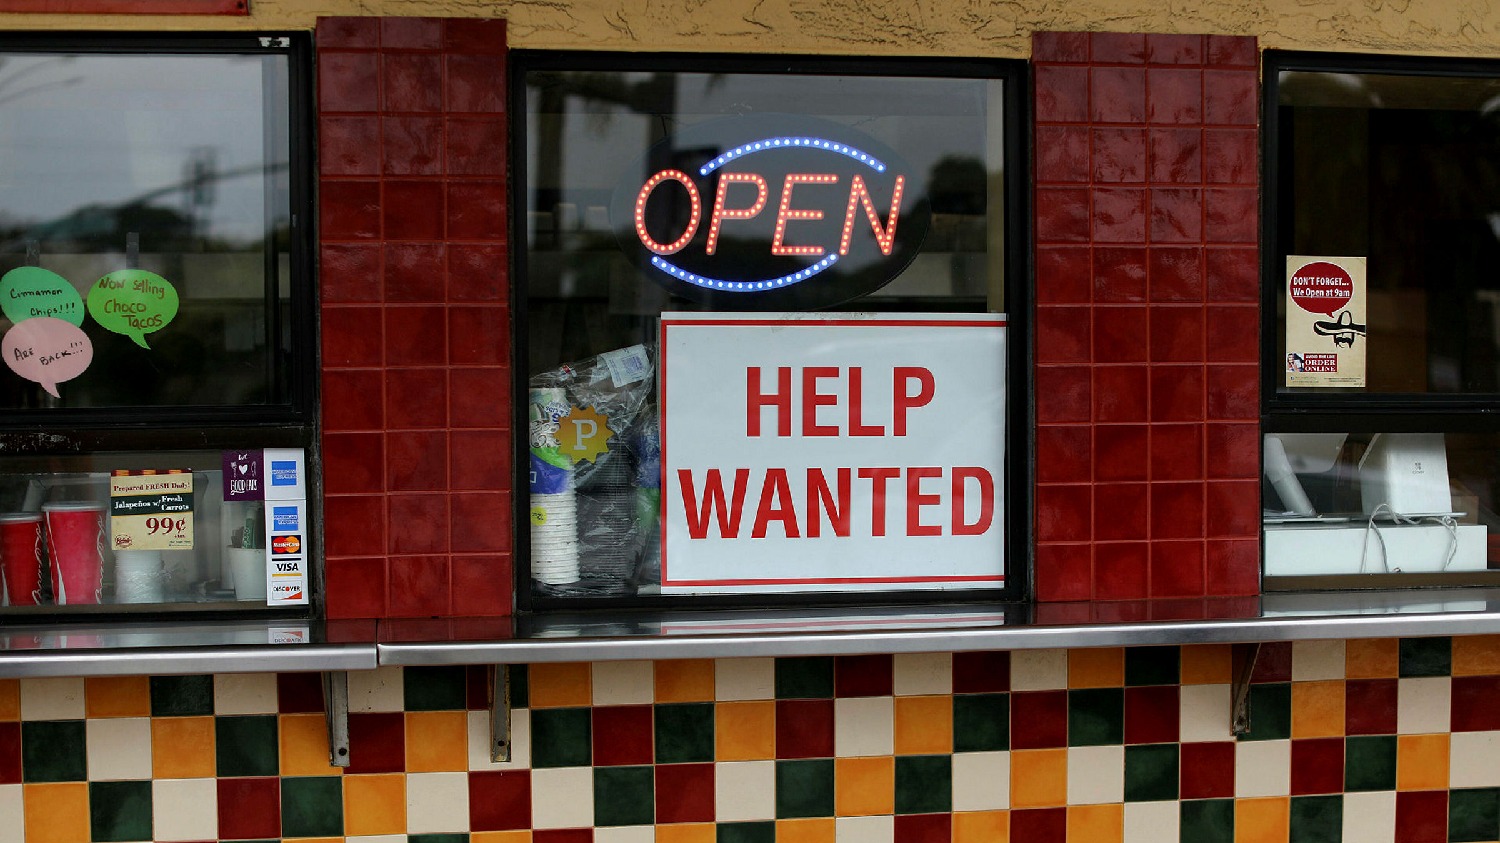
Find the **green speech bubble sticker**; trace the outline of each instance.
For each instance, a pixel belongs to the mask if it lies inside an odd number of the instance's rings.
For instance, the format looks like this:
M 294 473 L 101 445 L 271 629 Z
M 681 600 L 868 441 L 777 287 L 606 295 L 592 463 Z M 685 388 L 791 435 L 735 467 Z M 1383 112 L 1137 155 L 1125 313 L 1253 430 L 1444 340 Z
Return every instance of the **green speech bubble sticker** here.
M 84 302 L 77 289 L 65 278 L 49 270 L 33 266 L 23 266 L 8 271 L 0 279 L 0 310 L 15 324 L 28 319 L 41 317 L 61 319 L 80 327 L 84 317 Z
M 127 269 L 112 272 L 100 278 L 90 289 L 87 299 L 87 310 L 99 324 L 109 330 L 129 337 L 143 348 L 149 348 L 144 335 L 162 329 L 174 319 L 179 309 L 179 297 L 173 285 L 160 276 L 145 270 Z

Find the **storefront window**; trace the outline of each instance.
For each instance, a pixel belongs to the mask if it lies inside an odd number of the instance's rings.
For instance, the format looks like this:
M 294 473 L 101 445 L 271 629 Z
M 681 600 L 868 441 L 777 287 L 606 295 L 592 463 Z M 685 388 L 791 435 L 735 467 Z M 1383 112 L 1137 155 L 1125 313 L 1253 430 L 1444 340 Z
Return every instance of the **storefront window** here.
M 1007 438 L 1018 327 L 1003 316 L 1021 305 L 1022 258 L 1005 245 L 1019 219 L 1019 68 L 1005 63 L 879 62 L 749 58 L 659 59 L 623 55 L 534 53 L 517 55 L 514 111 L 523 127 L 516 221 L 525 415 L 529 441 L 518 455 L 530 497 L 518 503 L 527 593 L 541 601 L 604 597 L 1012 589 L 1010 483 L 1018 469 Z

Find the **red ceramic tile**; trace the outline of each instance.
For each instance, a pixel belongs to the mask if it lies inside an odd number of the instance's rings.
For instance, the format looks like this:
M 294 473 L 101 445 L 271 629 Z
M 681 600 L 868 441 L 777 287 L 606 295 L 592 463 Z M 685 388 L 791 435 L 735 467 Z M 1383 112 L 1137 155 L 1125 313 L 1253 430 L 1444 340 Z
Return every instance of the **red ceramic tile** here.
M 1451 695 L 1451 730 L 1456 732 L 1500 730 L 1500 707 L 1494 703 L 1500 696 L 1500 676 L 1457 676 L 1452 678 Z
M 1091 119 L 1097 123 L 1143 123 L 1146 117 L 1145 72 L 1143 68 L 1120 67 L 1092 67 L 1090 73 Z
M 1201 301 L 1203 297 L 1203 250 L 1197 246 L 1177 247 L 1153 247 L 1150 251 L 1150 287 L 1152 300 L 1159 302 L 1192 302 Z M 1253 335 L 1254 331 L 1244 332 Z
M 319 121 L 319 167 L 321 174 L 339 176 L 378 175 L 380 171 L 380 120 L 371 116 L 322 116 Z
M 381 371 L 372 369 L 328 369 L 321 374 L 321 389 L 324 430 L 341 431 L 378 430 L 383 426 L 384 380 Z
M 1172 128 L 1151 128 L 1149 140 L 1149 170 L 1151 181 L 1159 183 L 1194 184 L 1200 182 L 1202 175 L 1202 131 L 1198 129 Z
M 1215 481 L 1207 484 L 1207 506 L 1206 529 L 1209 537 L 1243 537 L 1255 534 L 1260 524 L 1261 509 L 1260 496 L 1261 491 L 1259 482 L 1246 481 Z
M 1155 363 L 1185 363 L 1202 361 L 1204 357 L 1204 312 L 1200 306 L 1158 306 L 1151 309 L 1150 318 L 1150 360 Z
M 1147 91 L 1147 119 L 1154 124 L 1192 125 L 1202 123 L 1202 71 L 1196 69 L 1152 68 L 1147 71 L 1146 81 Z
M 1230 741 L 1218 742 L 1186 743 L 1180 744 L 1180 799 L 1232 798 L 1234 794 L 1235 760 L 1235 743 Z
M 1094 567 L 1095 587 L 1094 600 L 1128 600 L 1143 599 L 1149 596 L 1149 545 L 1145 542 L 1102 542 L 1094 545 Z
M 377 638 L 377 623 L 375 619 L 345 619 L 328 622 L 325 626 L 325 639 L 330 643 L 374 643 Z
M 448 73 L 445 92 L 448 111 L 458 113 L 499 113 L 504 111 L 504 93 L 506 89 L 505 60 L 503 56 L 476 54 L 454 54 L 446 57 Z
M 1038 305 L 1035 312 L 1036 328 L 1035 358 L 1038 363 L 1087 363 L 1090 359 L 1089 308 L 1083 306 L 1061 305 Z
M 1067 746 L 1067 692 L 1063 690 L 1044 691 L 1012 692 L 1011 697 L 1011 722 L 1021 727 L 1011 730 L 1011 746 L 1013 750 L 1054 748 Z
M 1145 306 L 1096 306 L 1093 310 L 1094 362 L 1107 364 L 1145 362 L 1148 356 L 1149 312 Z
M 375 112 L 378 108 L 378 85 L 371 82 L 379 78 L 377 57 L 374 53 L 358 52 L 340 52 L 320 50 L 318 60 L 318 103 L 321 112 Z
M 390 553 L 421 554 L 445 553 L 449 550 L 447 525 L 449 498 L 442 494 L 392 494 L 387 497 L 388 513 L 388 548 Z
M 1088 128 L 1081 126 L 1067 126 L 1044 125 L 1036 127 L 1036 183 L 1086 183 L 1089 179 L 1090 149 Z
M 1039 123 L 1055 122 L 1072 123 L 1088 122 L 1089 117 L 1089 69 L 1084 67 L 1065 67 L 1041 65 L 1034 68 L 1035 120 Z
M 387 396 L 386 411 L 387 428 L 392 430 L 443 427 L 447 423 L 448 372 L 440 368 L 417 368 L 413 369 L 389 369 L 386 373 Z
M 468 773 L 469 809 L 469 827 L 471 831 L 493 831 L 531 828 L 531 792 L 530 771 L 516 771 L 488 771 Z
M 1199 597 L 1206 593 L 1205 583 L 1204 545 L 1202 541 L 1157 541 L 1152 543 L 1150 569 L 1152 598 Z
M 1204 35 L 1147 34 L 1147 45 L 1148 61 L 1153 64 L 1201 64 L 1204 59 Z
M 18 784 L 22 782 L 22 763 L 20 729 L 20 724 L 16 722 L 0 722 L 0 784 Z
M 1091 252 L 1086 246 L 1038 246 L 1035 251 L 1035 293 L 1038 304 L 1088 303 L 1091 293 Z
M 594 843 L 594 830 L 590 828 L 573 828 L 567 829 L 533 830 L 531 839 L 532 843 Z
M 1034 622 L 1041 625 L 1070 625 L 1090 622 L 1093 618 L 1093 608 L 1096 604 L 1076 602 L 1051 603 L 1041 602 L 1036 605 L 1033 615 Z
M 436 175 L 443 171 L 444 122 L 437 116 L 406 116 L 385 116 L 381 121 L 381 135 L 383 144 L 382 159 L 383 172 L 387 175 L 407 176 Z M 393 233 L 388 236 L 399 237 L 403 235 Z
M 350 753 L 350 763 L 345 772 L 351 774 L 380 773 L 397 773 L 405 771 L 405 720 L 402 712 L 353 712 L 348 715 L 349 738 L 351 747 L 358 746 L 358 751 Z
M 384 245 L 384 295 L 387 302 L 443 302 L 446 298 L 446 246 L 441 243 L 389 243 Z
M 1146 421 L 1148 398 L 1147 369 L 1143 366 L 1104 366 L 1095 369 L 1093 375 L 1093 404 L 1096 421 L 1103 423 L 1125 423 Z
M 335 48 L 345 49 L 356 48 L 374 49 L 379 43 L 379 18 L 369 17 L 319 17 L 316 26 L 316 41 L 320 51 Z
M 949 843 L 951 839 L 952 815 L 947 813 L 940 814 L 925 814 L 897 815 L 894 819 L 894 838 L 905 843 Z
M 383 351 L 382 310 L 378 307 L 354 306 L 325 307 L 321 308 L 321 326 L 322 362 L 324 369 L 344 367 L 365 367 L 378 366 L 382 363 Z
M 1205 248 L 1205 272 L 1208 300 L 1221 303 L 1234 302 L 1252 303 L 1258 301 L 1259 291 L 1259 254 L 1255 248 Z M 1247 330 L 1250 335 L 1256 332 Z
M 1093 202 L 1091 232 L 1094 243 L 1142 243 L 1146 241 L 1148 208 L 1147 191 L 1139 188 L 1098 188 L 1093 191 Z
M 378 19 L 380 23 L 381 46 L 385 50 L 434 50 L 440 48 L 442 41 L 442 20 L 435 18 L 413 17 L 383 17 Z
M 376 433 L 345 433 L 325 432 L 322 436 L 325 492 L 330 494 L 379 492 L 383 490 L 383 435 Z
M 467 19 L 453 18 L 444 20 L 444 47 L 450 52 L 498 54 L 503 55 L 506 49 L 506 22 L 502 19 Z
M 1090 418 L 1090 371 L 1088 367 L 1074 366 L 1038 366 L 1035 370 L 1035 383 L 1036 422 L 1044 423 L 1088 422 Z
M 385 355 L 387 364 L 393 366 L 409 366 L 440 365 L 446 362 L 447 340 L 447 322 L 444 307 L 440 305 L 424 306 L 388 306 L 383 313 L 385 332 Z
M 1179 706 L 1178 686 L 1174 685 L 1130 687 L 1124 689 L 1124 738 L 1126 744 L 1173 743 L 1178 742 L 1179 718 Z
M 952 659 L 953 693 L 1001 693 L 1009 690 L 1010 664 L 1010 653 L 1002 651 L 975 651 L 954 653 Z
M 1321 738 L 1291 741 L 1291 795 L 1296 796 L 1316 794 L 1337 794 L 1343 792 L 1344 778 L 1344 740 L 1340 738 Z
M 457 491 L 496 491 L 508 489 L 512 487 L 511 462 L 512 441 L 509 432 L 492 430 L 456 430 L 449 433 L 451 448 L 450 453 L 449 482 L 450 488 Z
M 1037 542 L 1068 542 L 1087 541 L 1090 537 L 1090 522 L 1092 487 L 1085 484 L 1070 485 L 1040 485 L 1036 487 L 1035 513 Z
M 1138 483 L 1101 483 L 1094 487 L 1095 504 L 1093 537 L 1099 541 L 1120 541 L 1139 540 L 1149 538 L 1148 531 L 1149 498 L 1147 485 Z
M 1409 791 L 1396 793 L 1395 842 L 1400 843 L 1447 843 L 1448 791 Z
M 1160 365 L 1152 368 L 1150 375 L 1151 391 L 1151 421 L 1156 422 L 1174 422 L 1203 420 L 1205 410 L 1205 392 L 1204 367 L 1192 365 Z
M 1199 480 L 1203 478 L 1203 433 L 1200 425 L 1192 424 L 1151 424 L 1149 433 L 1151 468 L 1151 479 L 1159 481 L 1180 480 Z
M 507 234 L 505 217 L 506 201 L 506 188 L 504 182 L 481 182 L 467 180 L 448 184 L 448 234 L 452 239 L 471 240 L 504 240 Z
M 386 53 L 382 58 L 384 105 L 385 113 L 428 113 L 442 111 L 442 58 L 436 55 Z M 382 18 L 387 21 L 402 20 L 399 18 Z
M 386 592 L 386 561 L 383 557 L 361 558 L 339 558 L 329 555 L 324 564 L 327 595 L 327 613 L 330 618 L 381 618 L 387 615 Z
M 1250 420 L 1258 417 L 1259 403 L 1259 367 L 1252 364 L 1240 365 L 1211 365 L 1206 368 L 1206 410 L 1209 418 L 1220 420 Z
M 1148 250 L 1141 247 L 1115 246 L 1102 246 L 1094 249 L 1094 300 L 1098 303 L 1144 302 L 1147 298 L 1148 268 Z
M 1255 243 L 1257 238 L 1258 212 L 1258 192 L 1255 187 L 1243 188 L 1210 188 L 1204 190 L 1204 215 L 1203 234 L 1205 241 L 1224 243 Z
M 1257 182 L 1258 172 L 1257 135 L 1253 128 L 1239 129 L 1214 129 L 1205 131 L 1203 155 L 1204 180 L 1209 183 L 1240 184 L 1252 185 Z
M 500 364 L 508 361 L 510 349 L 509 332 L 510 322 L 508 310 L 504 306 L 451 307 L 447 310 L 449 325 L 449 360 L 455 364 Z
M 1138 622 L 1150 619 L 1150 607 L 1156 604 L 1141 600 L 1130 600 L 1122 602 L 1096 602 L 1089 606 L 1091 619 L 1096 622 L 1110 623 L 1131 622 Z
M 1206 358 L 1211 362 L 1240 363 L 1254 364 L 1258 362 L 1259 337 L 1253 326 L 1258 325 L 1259 308 L 1254 305 L 1210 305 L 1206 310 L 1205 316 L 1209 339 Z
M 1345 681 L 1345 731 L 1347 735 L 1364 735 L 1395 734 L 1397 729 L 1398 680 L 1394 678 L 1384 679 L 1350 679 Z
M 381 234 L 381 220 L 379 211 L 381 205 L 380 184 L 373 181 L 337 181 L 324 179 L 319 185 L 320 235 L 324 241 L 346 239 L 350 240 L 378 238 Z
M 1035 32 L 1032 36 L 1032 62 L 1061 62 L 1086 63 L 1089 59 L 1090 35 L 1085 32 Z
M 1211 35 L 1206 37 L 1207 63 L 1218 65 L 1255 67 L 1258 60 L 1257 40 L 1252 36 L 1235 36 Z
M 855 697 L 888 696 L 893 694 L 893 667 L 891 654 L 878 654 L 859 656 L 835 656 L 835 697 Z
M 1203 84 L 1204 104 L 1204 123 L 1210 125 L 1234 125 L 1253 126 L 1257 124 L 1258 110 L 1257 73 L 1249 70 L 1209 70 L 1204 72 Z
M 1205 590 L 1209 596 L 1223 597 L 1258 596 L 1260 592 L 1260 558 L 1259 523 L 1241 539 L 1211 540 L 1206 543 L 1206 579 Z M 1252 606 L 1247 612 L 1255 611 Z
M 218 839 L 256 839 L 281 838 L 280 779 L 275 777 L 265 778 L 219 778 L 216 783 L 217 793 Z
M 819 700 L 777 700 L 776 705 L 775 729 L 776 735 L 776 755 L 779 759 L 833 757 L 834 704 L 832 699 Z
M 1122 64 L 1140 64 L 1146 61 L 1148 53 L 1146 36 L 1140 33 L 1097 32 L 1091 35 L 1091 60 L 1095 63 Z
M 446 121 L 447 147 L 446 151 L 447 173 L 457 175 L 504 176 L 506 172 L 507 124 L 503 117 L 474 117 L 455 119 L 451 118 Z
M 444 202 L 443 185 L 435 181 L 386 181 L 384 187 L 383 222 L 385 238 L 392 240 L 416 240 L 433 241 L 443 238 Z
M 449 414 L 450 424 L 454 427 L 481 428 L 492 428 L 509 421 L 510 393 L 509 369 L 500 367 L 472 367 L 452 370 L 450 376 L 450 397 Z
M 633 706 L 596 706 L 591 710 L 592 726 L 593 763 L 597 766 L 645 765 L 653 763 L 653 734 L 652 707 L 648 705 Z
M 373 243 L 324 243 L 320 249 L 319 274 L 320 298 L 324 305 L 381 301 L 382 288 L 379 282 L 381 271 L 381 246 Z
M 656 766 L 654 770 L 655 817 L 658 824 L 697 822 L 713 822 L 715 818 L 715 766 L 710 763 L 698 764 L 665 764 Z
M 1040 483 L 1085 483 L 1091 480 L 1090 471 L 1093 463 L 1091 442 L 1092 428 L 1082 425 L 1045 425 L 1036 428 L 1036 453 L 1035 462 L 1036 480 Z
M 487 555 L 453 555 L 451 565 L 453 614 L 459 616 L 501 616 L 512 614 L 513 590 L 513 561 L 510 555 L 491 554 Z
M 1151 191 L 1151 243 L 1198 243 L 1203 236 L 1204 203 L 1203 192 L 1196 188 L 1156 188 Z
M 1151 539 L 1179 539 L 1202 538 L 1204 534 L 1204 485 L 1200 482 L 1151 483 Z
M 449 277 L 449 296 L 451 301 L 504 301 L 508 294 L 507 274 L 508 252 L 505 244 L 491 245 L 455 244 L 449 247 L 448 273 Z
M 1057 544 L 1039 543 L 1035 549 L 1034 576 L 1034 589 L 1037 601 L 1078 601 L 1091 599 L 1093 592 L 1093 576 L 1091 560 L 1091 544 Z
M 436 431 L 411 431 L 407 432 L 388 432 L 386 439 L 387 485 L 391 491 L 427 491 L 448 489 L 447 472 L 449 457 L 447 434 Z
M 1089 238 L 1090 201 L 1088 189 L 1077 188 L 1037 187 L 1034 191 L 1036 222 L 1035 235 L 1038 243 L 1088 242 Z
M 1028 843 L 1066 843 L 1067 831 L 1067 808 L 1058 808 L 1015 810 L 1010 811 L 1010 840 Z
M 389 561 L 388 612 L 393 617 L 430 617 L 446 615 L 450 609 L 450 584 L 447 556 L 392 556 Z
M 507 552 L 511 551 L 512 498 L 505 492 L 451 493 L 451 521 L 450 526 L 452 549 L 455 553 L 478 553 Z
M 1095 455 L 1094 470 L 1094 479 L 1098 481 L 1124 481 L 1148 479 L 1148 460 L 1153 458 L 1148 450 L 1148 428 L 1143 425 L 1101 425 L 1094 428 Z
M 1289 682 L 1292 678 L 1292 664 L 1293 654 L 1291 642 L 1268 642 L 1260 645 L 1251 681 L 1255 683 L 1266 683 Z
M 1206 427 L 1206 449 L 1214 458 L 1208 461 L 1207 471 L 1209 478 L 1230 479 L 1258 478 L 1260 474 L 1260 433 L 1258 424 L 1226 423 L 1209 423 Z
M 277 688 L 278 714 L 300 713 L 321 713 L 323 709 L 323 696 L 321 675 L 314 673 L 281 673 L 276 676 Z
M 1135 128 L 1105 128 L 1092 130 L 1092 175 L 1094 181 L 1103 183 L 1142 182 L 1146 180 L 1147 144 L 1147 130 Z

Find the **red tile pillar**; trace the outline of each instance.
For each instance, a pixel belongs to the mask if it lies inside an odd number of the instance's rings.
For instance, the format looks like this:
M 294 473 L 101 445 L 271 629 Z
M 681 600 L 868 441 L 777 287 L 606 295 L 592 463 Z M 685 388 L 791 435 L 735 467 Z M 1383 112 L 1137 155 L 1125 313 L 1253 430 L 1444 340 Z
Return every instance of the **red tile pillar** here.
M 1246 37 L 1040 32 L 1033 39 L 1035 99 L 1036 399 L 1036 595 L 1043 601 L 1205 597 L 1259 592 L 1258 267 L 1257 44 Z

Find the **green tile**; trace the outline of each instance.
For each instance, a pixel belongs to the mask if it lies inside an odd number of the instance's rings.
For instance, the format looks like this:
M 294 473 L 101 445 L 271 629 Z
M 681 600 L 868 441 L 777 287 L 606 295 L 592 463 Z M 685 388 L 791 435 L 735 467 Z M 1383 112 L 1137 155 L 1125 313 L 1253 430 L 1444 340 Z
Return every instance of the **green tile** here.
M 779 699 L 802 698 L 830 698 L 834 696 L 834 660 L 830 657 L 792 657 L 775 659 L 775 696 Z
M 1395 789 L 1397 750 L 1397 737 L 1393 735 L 1352 736 L 1345 739 L 1345 791 L 1386 791 Z
M 510 693 L 510 701 L 512 708 L 529 708 L 529 672 L 526 664 L 508 666 Z
M 27 721 L 21 723 L 23 782 L 49 782 L 82 781 L 86 780 L 87 760 L 85 721 L 80 720 L 60 720 L 56 721 Z
M 468 843 L 470 835 L 459 833 L 439 833 L 437 834 L 415 834 L 407 836 L 407 843 Z
M 1176 800 L 1178 796 L 1179 770 L 1179 744 L 1146 744 L 1125 746 L 1124 765 L 1124 798 L 1127 802 Z
M 898 756 L 895 760 L 895 812 L 901 814 L 946 813 L 952 811 L 952 772 L 951 755 L 934 756 Z
M 655 763 L 714 762 L 715 740 L 715 706 L 711 703 L 690 703 L 686 704 L 664 704 L 656 706 L 654 714 L 655 734 Z
M 716 843 L 775 843 L 776 839 L 775 823 L 768 822 L 753 822 L 719 823 L 716 828 Z
M 815 817 L 831 817 L 835 814 L 834 763 L 833 759 L 813 759 L 809 760 L 784 760 L 775 762 L 776 778 L 775 789 L 777 819 Z
M 961 694 L 953 696 L 953 744 L 955 752 L 1000 751 L 1009 750 L 1009 694 L 998 693 L 994 694 Z
M 1178 683 L 1180 674 L 1180 649 L 1176 646 L 1153 646 L 1151 647 L 1128 647 L 1125 651 L 1125 684 L 1130 686 L 1153 685 L 1169 685 Z
M 1292 797 L 1290 801 L 1290 820 L 1289 843 L 1342 843 L 1342 819 L 1343 797 L 1339 795 Z
M 594 826 L 650 825 L 654 823 L 654 809 L 655 805 L 653 771 L 652 766 L 622 766 L 618 767 L 597 767 L 593 768 Z
M 206 716 L 214 714 L 213 677 L 209 675 L 193 675 L 189 676 L 152 676 L 149 681 L 151 716 Z
M 1500 788 L 1482 788 L 1478 789 L 1455 789 L 1449 792 L 1449 806 L 1448 843 L 1467 843 L 1471 841 L 1493 841 L 1500 837 Z
M 1068 746 L 1082 746 L 1118 745 L 1123 743 L 1123 689 L 1119 688 L 1073 690 L 1068 692 Z
M 1291 735 L 1291 683 L 1265 683 L 1251 685 L 1249 694 L 1250 731 L 1239 740 L 1280 740 L 1289 739 Z
M 587 766 L 591 765 L 591 717 L 589 708 L 562 708 L 558 709 L 532 709 L 531 714 L 531 737 L 532 765 L 537 768 Z
M 1433 637 L 1431 638 L 1404 638 L 1399 640 L 1399 677 L 1445 677 L 1451 674 L 1452 661 L 1451 652 L 1451 637 Z
M 1180 803 L 1180 818 L 1179 843 L 1234 843 L 1234 799 L 1210 799 L 1206 800 L 1187 800 Z
M 153 829 L 152 804 L 152 785 L 150 781 L 111 781 L 107 782 L 91 782 L 89 786 L 89 805 L 91 840 L 97 843 L 110 843 L 114 841 L 146 841 L 152 839 Z
M 466 672 L 464 666 L 439 666 L 435 667 L 406 667 L 403 671 L 404 708 L 408 711 L 466 710 Z
M 343 836 L 344 830 L 342 780 L 339 776 L 320 777 L 286 777 L 281 780 L 282 837 L 324 837 Z
M 217 776 L 224 777 L 274 776 L 279 774 L 278 734 L 277 719 L 274 715 L 256 715 L 252 716 L 224 716 L 215 718 Z

